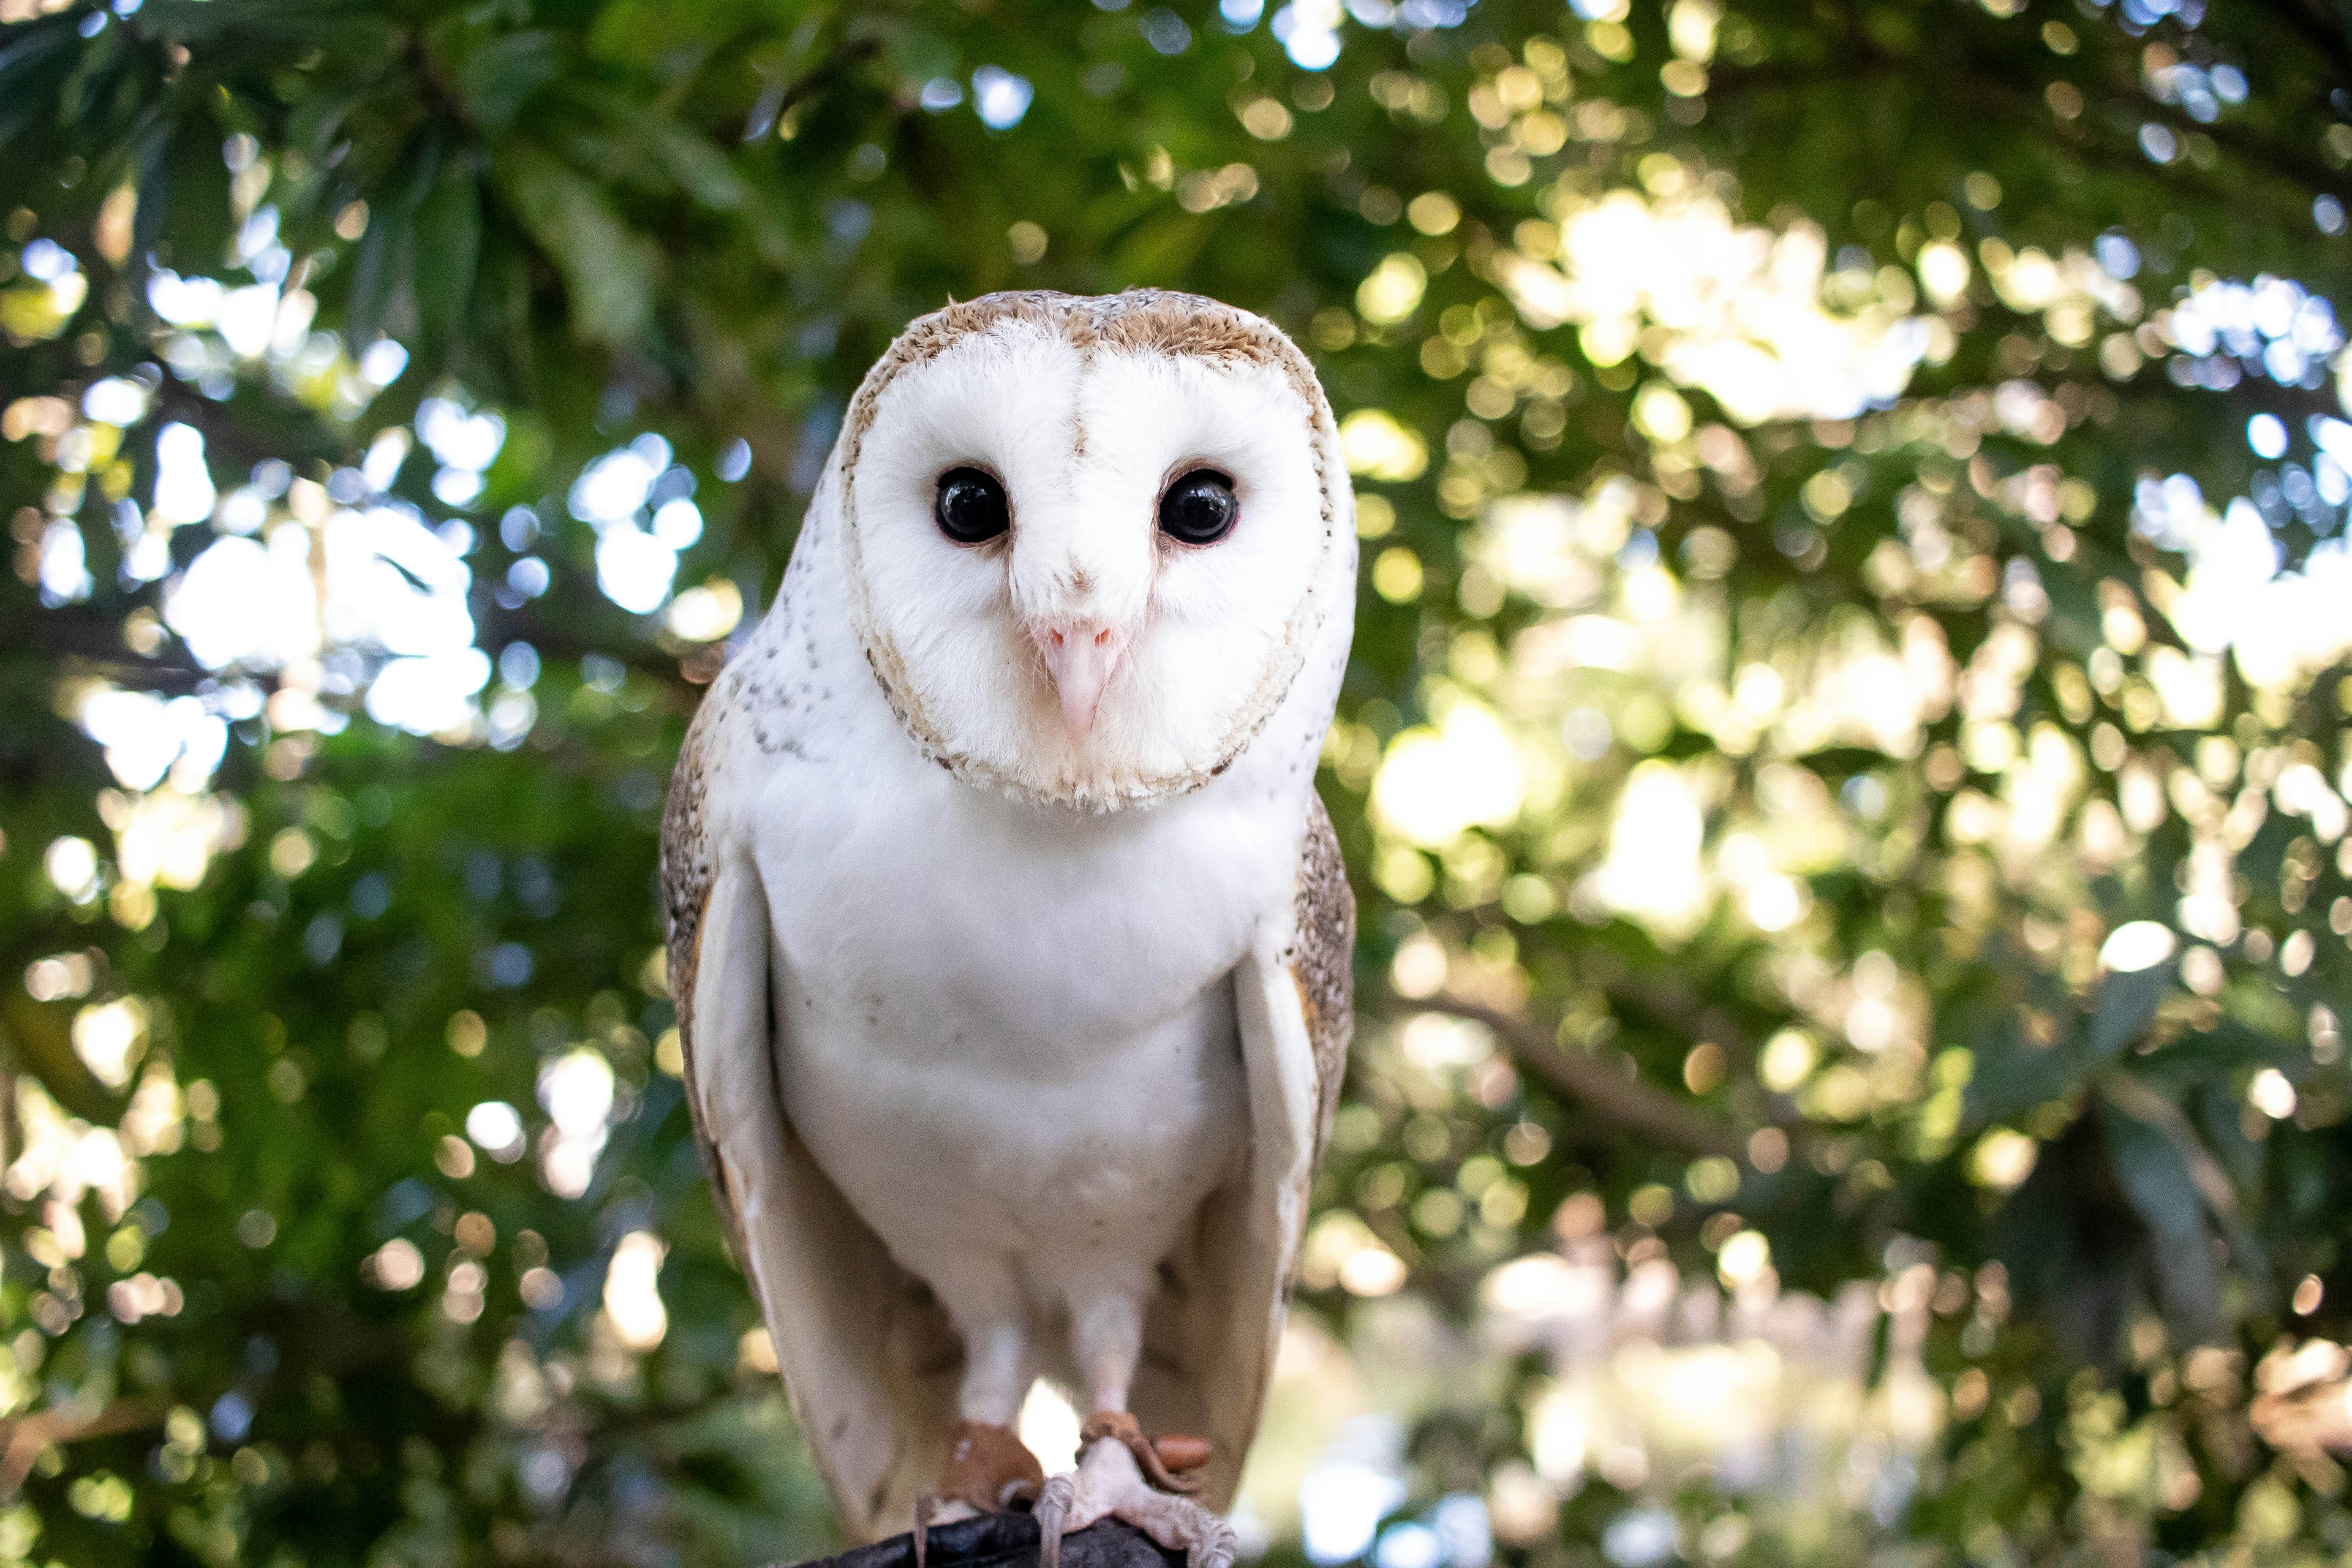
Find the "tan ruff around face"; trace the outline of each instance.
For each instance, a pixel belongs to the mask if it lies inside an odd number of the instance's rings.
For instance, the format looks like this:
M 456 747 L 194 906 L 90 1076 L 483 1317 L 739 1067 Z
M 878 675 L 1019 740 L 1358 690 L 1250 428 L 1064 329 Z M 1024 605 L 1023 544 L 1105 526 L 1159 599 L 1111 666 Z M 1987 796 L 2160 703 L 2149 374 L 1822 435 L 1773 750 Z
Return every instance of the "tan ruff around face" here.
M 1352 610 L 1353 506 L 1329 409 L 1304 356 L 1269 322 L 1197 296 L 1140 291 L 1108 298 L 1008 293 L 950 307 L 911 325 L 860 386 L 834 458 L 857 634 L 878 682 L 915 743 L 965 782 L 1043 802 L 1097 811 L 1160 800 L 1200 787 L 1234 762 L 1284 700 L 1327 616 Z M 943 529 L 938 508 L 950 474 L 1010 517 L 1002 532 Z M 1186 542 L 1181 503 L 1214 508 L 1234 501 L 1232 530 L 1208 543 Z

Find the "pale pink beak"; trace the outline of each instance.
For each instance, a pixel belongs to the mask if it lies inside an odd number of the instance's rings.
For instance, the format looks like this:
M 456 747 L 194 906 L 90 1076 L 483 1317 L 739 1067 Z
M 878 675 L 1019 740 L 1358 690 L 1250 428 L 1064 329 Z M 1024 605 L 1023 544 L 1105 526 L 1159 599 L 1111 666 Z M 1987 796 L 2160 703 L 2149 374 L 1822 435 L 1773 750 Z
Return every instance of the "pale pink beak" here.
M 1038 626 L 1033 633 L 1056 687 L 1067 734 L 1074 748 L 1082 748 L 1089 736 L 1104 689 L 1118 661 L 1124 640 L 1110 628 L 1075 624 Z

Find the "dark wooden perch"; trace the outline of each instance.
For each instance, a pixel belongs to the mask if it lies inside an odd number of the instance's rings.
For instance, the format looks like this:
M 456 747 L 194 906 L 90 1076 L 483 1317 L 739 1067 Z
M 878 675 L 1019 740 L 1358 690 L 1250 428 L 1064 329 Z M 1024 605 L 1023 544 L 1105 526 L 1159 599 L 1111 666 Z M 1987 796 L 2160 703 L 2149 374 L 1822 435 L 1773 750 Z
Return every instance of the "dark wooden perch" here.
M 1035 1519 L 1023 1512 L 985 1515 L 932 1527 L 928 1535 L 927 1568 L 1031 1568 L 1038 1562 L 1039 1531 Z M 1065 1538 L 1060 1554 L 1064 1568 L 1183 1568 L 1186 1554 L 1161 1547 L 1143 1532 L 1119 1521 L 1105 1520 Z M 902 1534 L 835 1556 L 802 1564 L 798 1568 L 915 1568 L 911 1535 Z

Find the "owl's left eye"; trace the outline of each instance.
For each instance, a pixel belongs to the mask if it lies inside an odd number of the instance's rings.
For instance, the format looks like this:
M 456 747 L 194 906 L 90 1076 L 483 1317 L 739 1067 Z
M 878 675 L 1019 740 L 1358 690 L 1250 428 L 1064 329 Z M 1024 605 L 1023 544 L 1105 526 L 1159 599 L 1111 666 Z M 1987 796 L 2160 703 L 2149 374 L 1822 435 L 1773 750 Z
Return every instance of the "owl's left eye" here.
M 1010 528 L 1009 501 L 1003 485 L 995 477 L 977 468 L 965 467 L 950 469 L 939 479 L 934 517 L 940 531 L 948 540 L 961 544 L 979 544 L 1004 534 Z
M 1238 503 L 1231 479 L 1225 474 L 1202 468 L 1183 475 L 1169 486 L 1160 501 L 1158 528 L 1178 542 L 1197 546 L 1212 545 L 1230 534 L 1238 518 Z

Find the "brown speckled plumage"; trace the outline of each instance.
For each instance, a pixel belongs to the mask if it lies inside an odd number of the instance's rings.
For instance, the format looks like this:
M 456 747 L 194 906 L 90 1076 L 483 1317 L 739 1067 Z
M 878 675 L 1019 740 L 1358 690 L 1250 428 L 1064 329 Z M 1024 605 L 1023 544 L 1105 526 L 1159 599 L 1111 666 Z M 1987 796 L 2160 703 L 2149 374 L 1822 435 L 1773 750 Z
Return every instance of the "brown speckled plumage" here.
M 1356 929 L 1356 905 L 1331 819 L 1319 795 L 1310 795 L 1307 826 L 1297 871 L 1295 936 L 1285 957 L 1298 989 L 1314 1052 L 1319 1103 L 1314 1163 L 1320 1165 L 1344 1078 L 1353 1026 L 1352 958 Z
M 706 772 L 710 730 L 726 700 L 721 692 L 730 684 L 723 674 L 697 713 L 683 744 L 664 811 L 660 839 L 659 871 L 667 939 L 667 980 L 677 1018 L 689 1109 L 698 1151 L 730 1245 L 740 1262 L 746 1256 L 740 1221 L 698 1096 L 693 1092 L 695 1040 L 692 1012 L 703 919 L 716 874 L 713 848 L 707 828 L 706 808 L 709 783 Z

